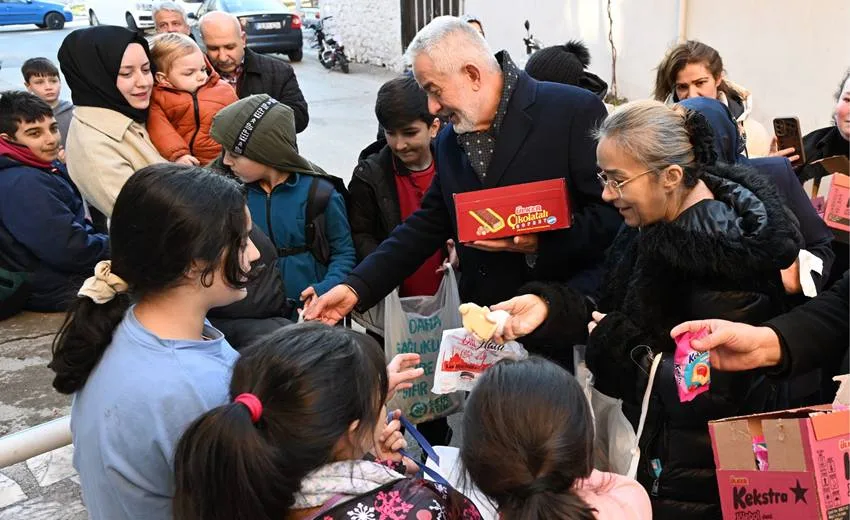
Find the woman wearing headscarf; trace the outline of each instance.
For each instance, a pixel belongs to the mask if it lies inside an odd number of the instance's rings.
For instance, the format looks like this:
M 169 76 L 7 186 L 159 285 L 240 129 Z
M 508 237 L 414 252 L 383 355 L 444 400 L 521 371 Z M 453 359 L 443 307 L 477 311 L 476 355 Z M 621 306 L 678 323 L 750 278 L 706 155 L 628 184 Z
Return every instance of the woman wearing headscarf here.
M 135 32 L 117 26 L 97 26 L 72 32 L 64 40 L 59 50 L 58 57 L 62 71 L 71 90 L 73 102 L 76 106 L 66 142 L 66 157 L 69 174 L 86 200 L 109 218 L 118 193 L 129 177 L 137 170 L 155 163 L 165 162 L 151 142 L 145 126 L 153 84 L 149 49 L 146 40 Z
M 134 32 L 116 26 L 97 26 L 71 32 L 60 47 L 58 58 L 76 106 L 67 141 L 66 159 L 70 176 L 88 202 L 110 218 L 114 204 L 120 190 L 135 171 L 153 164 L 165 162 L 152 143 L 145 126 L 153 85 L 150 54 L 146 40 Z M 243 347 L 258 337 L 290 323 L 282 316 L 289 315 L 282 281 L 276 269 L 257 269 L 257 275 L 250 280 L 247 287 L 248 297 L 241 301 L 211 310 L 209 318 L 235 348 Z M 270 241 L 256 225 L 250 232 L 250 237 L 262 255 L 258 264 L 274 265 L 278 253 Z

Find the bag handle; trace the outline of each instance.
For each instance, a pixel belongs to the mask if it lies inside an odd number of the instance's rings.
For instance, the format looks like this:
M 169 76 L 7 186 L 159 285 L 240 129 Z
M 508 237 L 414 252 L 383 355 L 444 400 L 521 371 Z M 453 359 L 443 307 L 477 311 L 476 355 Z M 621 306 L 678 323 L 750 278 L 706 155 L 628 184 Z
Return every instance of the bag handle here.
M 648 412 L 649 403 L 656 374 L 663 355 L 659 353 L 654 356 L 649 375 L 649 380 L 642 400 L 641 413 L 636 434 L 635 444 L 631 450 L 632 456 L 627 475 L 630 478 L 635 479 L 640 458 L 640 449 L 639 445 Z
M 405 429 L 415 440 L 429 458 L 439 465 L 440 461 L 440 457 L 436 453 L 431 445 L 424 437 L 406 417 L 401 415 L 399 419 L 402 425 Z M 421 472 L 428 475 L 436 482 L 449 488 L 452 488 L 451 484 L 441 475 L 435 470 L 424 464 L 420 464 Z M 415 457 L 405 450 L 400 450 L 400 454 L 415 461 Z

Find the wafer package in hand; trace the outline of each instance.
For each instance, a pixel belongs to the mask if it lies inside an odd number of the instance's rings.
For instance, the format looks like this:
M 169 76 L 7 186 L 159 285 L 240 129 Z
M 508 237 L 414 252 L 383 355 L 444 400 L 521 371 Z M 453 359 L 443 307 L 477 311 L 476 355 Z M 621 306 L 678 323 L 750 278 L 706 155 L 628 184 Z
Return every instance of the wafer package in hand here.
M 488 368 L 505 359 L 521 360 L 527 358 L 528 354 L 522 345 L 514 341 L 499 344 L 492 341 L 481 340 L 473 333 L 463 328 L 443 331 L 432 393 L 437 394 L 444 394 L 460 391 L 471 391 L 477 380 Z
M 459 306 L 459 311 L 462 317 L 463 325 L 466 330 L 475 334 L 479 340 L 490 340 L 495 335 L 502 335 L 505 324 L 511 315 L 506 311 L 490 311 L 488 307 L 482 307 L 472 303 L 466 303 Z
M 674 356 L 674 374 L 680 402 L 689 402 L 702 393 L 709 390 L 710 382 L 710 363 L 709 352 L 700 352 L 693 349 L 690 341 L 705 338 L 709 334 L 705 328 L 695 333 L 686 332 L 678 336 L 675 340 L 677 346 Z

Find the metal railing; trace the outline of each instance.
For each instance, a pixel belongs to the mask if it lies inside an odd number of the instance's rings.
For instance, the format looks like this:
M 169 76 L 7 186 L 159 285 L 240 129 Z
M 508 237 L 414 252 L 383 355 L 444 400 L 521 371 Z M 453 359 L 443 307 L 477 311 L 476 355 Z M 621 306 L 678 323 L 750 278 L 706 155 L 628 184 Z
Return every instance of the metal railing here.
M 14 433 L 0 437 L 0 469 L 71 444 L 72 440 L 70 426 L 70 416 L 66 416 Z

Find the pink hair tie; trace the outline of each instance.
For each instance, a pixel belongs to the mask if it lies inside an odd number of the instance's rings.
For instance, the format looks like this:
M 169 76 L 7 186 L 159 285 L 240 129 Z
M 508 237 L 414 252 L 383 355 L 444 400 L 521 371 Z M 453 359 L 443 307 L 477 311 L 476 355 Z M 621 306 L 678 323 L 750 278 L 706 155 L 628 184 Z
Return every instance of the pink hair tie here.
M 256 424 L 260 419 L 262 415 L 263 409 L 262 403 L 257 396 L 251 393 L 243 393 L 236 396 L 233 401 L 235 403 L 239 403 L 245 406 L 249 410 L 252 423 Z

